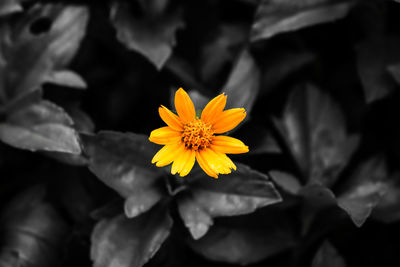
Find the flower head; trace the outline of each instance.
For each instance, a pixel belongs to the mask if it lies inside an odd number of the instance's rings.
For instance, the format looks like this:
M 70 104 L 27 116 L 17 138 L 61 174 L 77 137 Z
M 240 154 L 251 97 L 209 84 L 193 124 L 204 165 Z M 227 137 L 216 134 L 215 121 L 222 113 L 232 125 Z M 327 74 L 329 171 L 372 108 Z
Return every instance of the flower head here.
M 233 129 L 245 118 L 247 112 L 242 108 L 236 108 L 223 111 L 226 105 L 227 95 L 221 94 L 210 101 L 203 110 L 200 118 L 196 116 L 195 107 L 188 94 L 181 88 L 175 93 L 175 106 L 178 116 L 162 105 L 159 109 L 159 114 L 162 119 L 168 126 L 163 127 L 152 131 L 148 140 L 157 144 L 164 145 L 155 155 L 152 160 L 158 167 L 162 167 L 172 163 L 171 171 L 172 175 L 177 173 L 181 176 L 186 176 L 192 169 L 196 160 L 205 173 L 214 178 L 218 178 L 218 174 L 226 174 L 230 173 L 232 169 L 236 170 L 236 166 L 226 154 L 234 154 L 245 153 L 249 151 L 248 147 L 238 139 L 217 134 L 224 133 Z

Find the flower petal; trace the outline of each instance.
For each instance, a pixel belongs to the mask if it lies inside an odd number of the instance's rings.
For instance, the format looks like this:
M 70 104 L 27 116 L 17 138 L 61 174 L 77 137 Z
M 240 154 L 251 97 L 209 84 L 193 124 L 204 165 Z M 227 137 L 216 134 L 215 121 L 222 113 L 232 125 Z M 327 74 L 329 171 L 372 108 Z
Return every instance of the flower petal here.
M 212 143 L 210 147 L 212 149 L 215 151 L 223 153 L 231 154 L 235 154 L 246 153 L 249 151 L 248 146 L 246 146 L 243 142 L 238 139 L 232 137 L 226 136 L 214 136 Z
M 226 110 L 221 113 L 222 114 L 213 120 L 215 121 L 212 122 L 215 133 L 223 133 L 233 129 L 234 128 L 246 117 L 246 113 L 244 109 L 242 108 L 236 108 L 232 109 Z
M 204 149 L 201 151 L 204 158 L 207 162 L 211 169 L 218 174 L 220 173 L 225 174 L 231 173 L 231 171 L 229 167 L 215 152 L 210 149 Z
M 161 106 L 159 109 L 159 114 L 161 118 L 167 125 L 173 129 L 178 131 L 182 131 L 183 129 L 183 125 L 178 116 L 176 115 L 167 108 L 165 106 Z
M 186 163 L 183 167 L 179 174 L 180 174 L 181 177 L 185 176 L 190 172 L 194 165 L 195 161 L 195 152 L 194 150 L 190 150 L 190 154 L 189 158 Z
M 175 107 L 180 119 L 184 122 L 189 122 L 194 120 L 195 118 L 195 108 L 193 103 L 188 94 L 181 88 L 179 88 L 179 89 L 175 94 Z
M 171 168 L 171 174 L 175 175 L 176 173 L 180 173 L 180 172 L 186 163 L 188 161 L 191 154 L 191 149 L 189 149 L 185 148 L 182 153 L 179 154 L 174 161 Z
M 152 163 L 156 163 L 157 168 L 158 167 L 162 167 L 167 165 L 171 163 L 176 157 L 178 155 L 182 152 L 185 147 L 182 143 L 178 143 L 174 144 L 170 144 L 166 145 L 156 153 L 152 160 Z
M 222 112 L 225 107 L 227 99 L 227 96 L 223 94 L 220 94 L 209 102 L 203 110 L 201 116 L 201 120 L 205 122 L 205 123 L 209 123 L 211 121 L 215 118 L 221 115 Z
M 149 140 L 154 143 L 162 145 L 173 143 L 177 143 L 181 140 L 181 136 L 180 132 L 176 131 L 170 127 L 169 126 L 165 126 L 152 131 L 150 135 Z
M 228 156 L 224 153 L 217 151 L 213 150 L 214 152 L 215 153 L 221 158 L 230 169 L 236 170 L 237 168 L 236 166 Z
M 213 170 L 212 169 L 209 165 L 208 161 L 204 158 L 204 150 L 200 151 L 196 151 L 196 158 L 198 162 L 200 167 L 204 170 L 205 173 L 210 176 L 216 178 L 218 178 L 218 174 Z

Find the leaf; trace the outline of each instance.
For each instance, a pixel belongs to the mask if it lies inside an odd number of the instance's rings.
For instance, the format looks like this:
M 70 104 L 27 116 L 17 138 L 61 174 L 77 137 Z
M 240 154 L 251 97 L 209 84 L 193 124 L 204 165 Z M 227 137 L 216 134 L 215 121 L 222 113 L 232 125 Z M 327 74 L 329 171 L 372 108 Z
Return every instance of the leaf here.
M 285 49 L 280 48 L 279 50 L 273 51 L 269 53 L 267 59 L 265 61 L 266 66 L 264 67 L 265 71 L 262 72 L 261 76 L 262 88 L 261 94 L 267 94 L 271 92 L 276 86 L 290 79 L 290 75 L 304 69 L 306 65 L 310 63 L 315 59 L 315 55 L 308 51 L 296 51 Z
M 246 126 L 239 129 L 236 133 L 247 145 L 251 148 L 247 155 L 275 154 L 281 154 L 282 152 L 280 147 L 276 140 L 276 139 L 273 135 L 271 130 L 267 129 L 267 127 L 261 123 L 258 123 L 254 121 L 249 121 Z
M 44 200 L 46 193 L 44 187 L 38 186 L 29 189 L 16 197 L 8 205 L 1 215 L 1 219 L 2 243 L 0 257 L 0 262 L 6 262 L 14 258 L 14 264 L 5 266 L 56 266 L 61 262 L 58 262 L 67 232 L 67 225 L 54 207 Z
M 76 73 L 68 70 L 61 70 L 59 71 L 55 71 L 48 76 L 46 80 L 48 82 L 55 84 L 78 88 L 81 89 L 86 89 L 87 85 L 83 78 Z
M 280 130 L 293 156 L 301 169 L 306 180 L 310 183 L 319 183 L 329 187 L 334 183 L 341 170 L 345 167 L 356 147 L 358 143 L 358 136 L 353 135 L 349 136 L 346 132 L 345 118 L 337 105 L 328 96 L 309 84 L 306 88 L 297 88 L 291 95 L 285 107 L 282 123 L 276 121 L 276 124 Z
M 274 182 L 280 187 L 286 191 L 290 193 L 295 195 L 298 194 L 302 187 L 300 183 L 296 177 L 289 173 L 280 171 L 271 171 L 269 173 Z
M 203 173 L 194 173 L 194 176 L 189 181 L 187 194 L 178 199 L 178 204 L 179 212 L 185 224 L 195 239 L 201 238 L 212 224 L 212 218 L 223 216 L 232 216 L 253 213 L 256 209 L 280 202 L 282 199 L 268 176 L 251 169 L 245 165 L 240 164 L 236 164 L 238 170 L 228 175 L 223 175 L 217 180 L 208 179 Z
M 77 106 L 73 105 L 66 108 L 68 113 L 71 117 L 74 123 L 73 128 L 79 133 L 83 133 L 90 134 L 94 132 L 95 127 L 93 122 L 90 117 Z M 74 154 L 59 152 L 42 152 L 50 157 L 55 159 L 63 163 L 76 166 L 87 166 L 88 160 L 86 156 L 82 154 Z
M 387 168 L 384 159 L 380 157 L 375 157 L 364 162 L 356 169 L 343 187 L 344 188 L 343 192 L 337 194 L 338 205 L 349 214 L 355 225 L 359 227 L 362 226 L 380 200 L 387 190 L 387 184 L 384 180 L 388 177 Z
M 144 56 L 160 70 L 171 55 L 176 42 L 175 37 L 175 32 L 179 29 L 185 27 L 180 13 L 166 13 L 149 16 L 135 16 L 131 11 L 131 7 L 128 3 L 113 2 L 111 9 L 111 21 L 116 29 L 117 31 L 117 39 L 121 42 L 129 49 L 136 51 Z
M 16 100 L 33 91 L 38 90 L 42 84 L 53 76 L 53 72 L 64 70 L 66 66 L 74 56 L 85 33 L 85 29 L 88 18 L 88 11 L 85 7 L 54 5 L 49 4 L 47 5 L 35 5 L 15 23 L 11 24 L 3 24 L 0 30 L 0 43 L 2 47 L 0 51 L 0 103 L 5 104 Z M 58 84 L 66 82 L 58 80 Z
M 291 219 L 287 218 L 285 214 L 281 211 L 271 210 L 268 208 L 257 214 L 253 214 L 229 219 L 229 221 L 218 221 L 203 238 L 198 240 L 188 239 L 187 241 L 190 247 L 195 251 L 210 260 L 235 264 L 246 265 L 258 262 L 269 257 L 292 247 L 295 243 L 295 238 L 290 223 Z
M 260 72 L 253 58 L 250 53 L 245 49 L 239 56 L 238 60 L 232 70 L 225 85 L 222 88 L 221 92 L 225 92 L 228 96 L 227 107 L 225 108 L 245 108 L 249 115 L 251 111 L 258 94 L 260 85 Z
M 150 260 L 158 250 L 169 234 L 172 226 L 172 220 L 164 207 L 159 206 L 133 219 L 128 219 L 122 214 L 110 219 L 104 219 L 97 224 L 92 234 L 92 238 L 91 257 L 94 262 L 94 267 L 110 267 L 119 266 L 140 267 Z
M 3 0 L 0 4 L 0 16 L 3 16 L 18 12 L 19 12 L 23 10 L 23 8 L 20 3 L 20 0 Z
M 201 47 L 200 62 L 200 74 L 201 80 L 207 83 L 216 79 L 217 79 L 220 72 L 226 65 L 233 62 L 236 54 L 234 50 L 241 47 L 247 37 L 247 29 L 245 26 L 238 24 L 222 24 L 212 32 L 213 37 L 205 45 Z
M 251 39 L 253 41 L 270 38 L 275 35 L 281 33 L 293 31 L 318 24 L 325 23 L 340 19 L 346 16 L 353 4 L 351 1 L 319 0 L 304 0 L 300 1 L 292 0 L 287 0 L 283 1 L 279 0 L 262 0 L 259 5 L 252 28 Z
M 15 111 L 7 117 L 6 121 L 0 124 L 0 140 L 10 145 L 21 149 L 25 149 L 33 151 L 51 151 L 75 154 L 80 154 L 81 150 L 76 131 L 72 127 L 73 123 L 70 117 L 65 113 L 63 109 L 48 101 L 42 101 L 34 103 Z
M 149 142 L 147 136 L 130 133 L 122 133 L 107 131 L 103 131 L 94 136 L 83 136 L 84 149 L 89 158 L 89 168 L 100 180 L 113 189 L 126 199 L 125 206 L 126 216 L 133 217 L 148 210 L 162 198 L 164 194 L 164 187 L 162 177 L 164 172 L 151 164 L 151 159 L 157 151 L 157 146 Z
M 392 223 L 400 220 L 400 186 L 398 182 L 399 178 L 398 179 L 399 174 L 397 172 L 387 183 L 385 194 L 381 198 L 381 199 L 377 205 L 374 209 L 372 213 L 373 218 L 381 221 L 387 223 Z
M 386 14 L 383 12 L 385 3 L 376 2 L 372 4 L 364 6 L 364 9 L 361 9 L 360 23 L 364 29 L 366 38 L 356 45 L 356 60 L 359 77 L 363 87 L 366 102 L 369 103 L 383 98 L 395 89 L 395 85 L 388 72 L 387 67 L 389 63 L 396 55 L 391 51 L 390 44 L 391 41 L 386 34 Z
M 332 246 L 330 242 L 326 241 L 320 247 L 312 261 L 311 267 L 346 267 L 346 264 L 344 260 L 338 253 L 334 247 Z

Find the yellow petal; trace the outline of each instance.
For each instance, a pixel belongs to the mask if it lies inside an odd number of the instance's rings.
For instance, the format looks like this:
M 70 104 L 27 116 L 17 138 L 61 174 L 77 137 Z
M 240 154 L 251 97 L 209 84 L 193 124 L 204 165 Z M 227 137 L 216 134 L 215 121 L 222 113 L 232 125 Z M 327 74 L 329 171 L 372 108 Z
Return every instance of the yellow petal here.
M 216 173 L 227 174 L 231 173 L 231 170 L 228 162 L 224 161 L 223 158 L 222 158 L 211 149 L 204 149 L 204 156 L 206 160 L 207 160 L 209 165 Z
M 212 149 L 215 151 L 228 154 L 236 154 L 245 153 L 249 151 L 248 146 L 246 146 L 243 142 L 238 139 L 232 137 L 226 136 L 215 136 L 210 147 Z
M 183 130 L 183 125 L 178 116 L 176 115 L 167 108 L 165 106 L 161 106 L 159 109 L 159 114 L 162 120 L 170 127 L 175 130 L 179 131 Z
M 152 131 L 150 135 L 149 140 L 154 143 L 162 145 L 173 143 L 177 143 L 181 140 L 181 136 L 180 132 L 174 130 L 170 127 L 166 126 L 167 127 L 162 127 Z
M 165 166 L 169 164 L 175 159 L 177 155 L 183 151 L 184 147 L 185 146 L 181 143 L 178 143 L 174 144 L 170 144 L 166 145 L 156 153 L 152 160 L 152 163 L 156 163 L 156 167 L 161 167 Z
M 183 167 L 179 174 L 180 174 L 181 177 L 185 176 L 190 172 L 194 165 L 195 161 L 195 152 L 194 150 L 190 150 L 190 153 L 189 158 L 186 162 L 186 163 Z
M 236 166 L 228 156 L 224 153 L 217 151 L 213 150 L 225 163 L 230 169 L 236 170 L 237 168 Z
M 234 128 L 246 117 L 246 113 L 244 109 L 242 108 L 234 108 L 236 109 L 231 109 L 223 111 L 221 115 L 214 119 L 212 123 L 215 133 L 223 133 L 233 129 Z
M 196 151 L 196 158 L 198 162 L 200 167 L 203 169 L 206 174 L 212 177 L 217 178 L 218 178 L 218 174 L 214 171 L 212 169 L 209 165 L 207 161 L 205 160 L 204 156 L 204 152 L 203 150 L 201 151 Z
M 188 94 L 181 88 L 179 88 L 179 89 L 175 94 L 175 107 L 180 119 L 184 122 L 189 122 L 194 120 L 195 118 L 195 108 L 193 103 Z
M 201 120 L 207 123 L 211 122 L 213 119 L 221 115 L 222 112 L 225 107 L 227 98 L 224 94 L 220 94 L 220 95 L 211 100 L 206 106 L 203 110 L 201 116 Z
M 186 163 L 188 161 L 191 154 L 191 149 L 187 149 L 185 148 L 182 153 L 181 153 L 175 158 L 171 168 L 171 174 L 175 175 L 176 173 L 180 173 L 182 169 Z

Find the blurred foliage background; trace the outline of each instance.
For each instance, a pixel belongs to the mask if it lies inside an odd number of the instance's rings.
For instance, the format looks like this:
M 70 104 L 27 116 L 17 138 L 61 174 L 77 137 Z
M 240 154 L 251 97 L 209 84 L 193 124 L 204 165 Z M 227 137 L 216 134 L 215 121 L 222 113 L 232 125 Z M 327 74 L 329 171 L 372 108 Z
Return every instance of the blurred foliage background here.
M 400 115 L 400 15 L 400 3 L 396 0 L 214 0 L 192 1 L 168 0 L 78 1 L 0 0 L 0 266 L 93 266 L 97 267 L 184 266 L 292 266 L 333 267 L 356 266 L 399 266 L 400 232 L 400 129 L 396 113 Z M 211 98 L 224 91 L 228 96 L 228 107 L 245 107 L 249 116 L 233 134 L 250 146 L 250 153 L 232 157 L 238 165 L 238 171 L 215 180 L 207 176 L 197 167 L 185 178 L 171 176 L 168 168 L 156 168 L 149 162 L 159 147 L 147 141 L 150 131 L 163 125 L 157 111 L 160 104 L 173 107 L 172 96 L 179 87 L 186 88 L 199 110 Z

